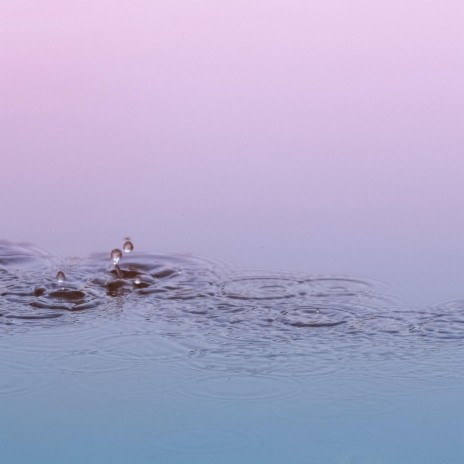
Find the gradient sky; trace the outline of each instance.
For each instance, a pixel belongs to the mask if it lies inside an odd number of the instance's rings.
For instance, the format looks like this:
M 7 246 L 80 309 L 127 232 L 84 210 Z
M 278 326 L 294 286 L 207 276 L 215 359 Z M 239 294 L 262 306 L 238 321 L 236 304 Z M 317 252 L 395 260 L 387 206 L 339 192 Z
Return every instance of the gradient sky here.
M 464 184 L 464 139 L 464 7 L 462 1 L 362 0 L 287 1 L 227 0 L 44 1 L 0 0 L 0 238 L 29 241 L 66 255 L 111 250 L 129 233 L 140 250 L 194 252 L 246 266 L 355 274 L 392 280 L 418 296 L 425 287 L 431 298 L 463 296 L 464 226 L 462 203 Z

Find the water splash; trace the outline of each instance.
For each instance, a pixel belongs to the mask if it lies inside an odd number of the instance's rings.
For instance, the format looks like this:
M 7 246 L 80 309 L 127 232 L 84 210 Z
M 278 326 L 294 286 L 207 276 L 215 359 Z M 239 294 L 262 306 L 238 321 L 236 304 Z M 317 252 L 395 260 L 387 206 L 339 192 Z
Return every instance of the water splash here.
M 131 253 L 134 249 L 133 243 L 129 240 L 127 240 L 123 245 L 123 251 L 126 253 Z
M 122 253 L 120 249 L 113 249 L 110 256 L 112 261 L 114 265 L 117 265 L 121 259 L 122 257 Z
M 115 270 L 117 274 L 117 275 L 120 279 L 124 278 L 124 274 L 119 265 L 117 263 L 115 266 Z
M 60 271 L 59 271 L 56 276 L 56 281 L 57 279 L 58 284 L 63 284 L 65 280 L 65 276 L 64 272 Z
M 45 253 L 0 242 L 0 327 L 17 328 L 74 323 L 77 316 L 89 323 L 100 318 L 114 318 L 137 331 L 151 331 L 180 347 L 187 353 L 193 368 L 241 372 L 244 368 L 281 375 L 287 374 L 330 373 L 338 363 L 332 362 L 341 352 L 345 356 L 372 360 L 395 356 L 400 357 L 413 356 L 435 341 L 456 345 L 464 343 L 463 302 L 457 301 L 430 309 L 411 309 L 389 296 L 373 281 L 344 277 L 314 276 L 298 273 L 283 273 L 234 270 L 220 263 L 190 256 L 132 253 L 124 259 L 124 267 L 119 267 L 122 251 L 116 248 L 111 254 L 114 266 L 108 268 L 108 255 L 103 253 L 84 259 L 74 259 L 68 277 L 61 270 L 53 280 L 44 270 L 57 265 L 56 260 Z M 66 288 L 56 288 L 66 280 Z M 21 262 L 21 272 L 16 271 Z

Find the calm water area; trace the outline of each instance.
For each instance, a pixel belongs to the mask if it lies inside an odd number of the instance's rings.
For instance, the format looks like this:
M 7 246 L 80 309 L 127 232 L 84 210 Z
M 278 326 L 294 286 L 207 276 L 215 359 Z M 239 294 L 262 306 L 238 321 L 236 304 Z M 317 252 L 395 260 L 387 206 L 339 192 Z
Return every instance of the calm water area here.
M 464 221 L 462 211 L 464 159 L 464 100 L 463 5 L 453 1 L 241 1 L 64 1 L 0 0 L 0 455 L 0 464 L 117 463 L 461 464 L 464 460 Z M 122 245 L 130 238 L 134 249 Z

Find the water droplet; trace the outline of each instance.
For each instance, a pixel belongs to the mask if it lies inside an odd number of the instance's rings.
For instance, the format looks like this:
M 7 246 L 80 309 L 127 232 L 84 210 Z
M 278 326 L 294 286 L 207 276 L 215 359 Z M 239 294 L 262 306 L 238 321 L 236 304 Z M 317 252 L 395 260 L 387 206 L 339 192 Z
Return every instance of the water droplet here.
M 134 247 L 132 242 L 128 240 L 124 243 L 123 248 L 124 252 L 129 253 L 133 251 Z
M 135 285 L 140 285 L 141 283 L 141 278 L 138 276 L 137 276 L 134 281 Z
M 59 271 L 56 276 L 57 282 L 60 284 L 64 282 L 65 278 L 65 274 L 61 271 Z
M 120 260 L 122 256 L 122 254 L 121 250 L 117 249 L 113 249 L 111 253 L 111 258 L 113 262 L 113 264 L 117 265 Z

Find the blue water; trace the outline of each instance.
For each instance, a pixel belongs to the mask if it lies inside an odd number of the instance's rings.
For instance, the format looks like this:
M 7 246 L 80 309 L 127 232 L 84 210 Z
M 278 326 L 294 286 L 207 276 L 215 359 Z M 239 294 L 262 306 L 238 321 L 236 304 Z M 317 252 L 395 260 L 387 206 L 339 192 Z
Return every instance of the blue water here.
M 386 283 L 352 276 L 333 276 L 234 268 L 224 263 L 194 256 L 134 252 L 123 256 L 117 271 L 106 253 L 66 260 L 33 246 L 2 241 L 0 251 L 0 462 L 10 463 L 238 463 L 434 463 L 461 464 L 464 459 L 464 299 L 417 306 L 396 297 L 393 289 Z M 58 270 L 64 271 L 67 280 L 60 284 L 55 277 Z

